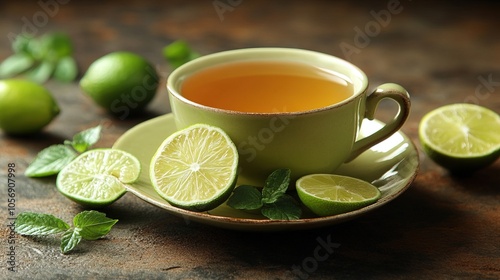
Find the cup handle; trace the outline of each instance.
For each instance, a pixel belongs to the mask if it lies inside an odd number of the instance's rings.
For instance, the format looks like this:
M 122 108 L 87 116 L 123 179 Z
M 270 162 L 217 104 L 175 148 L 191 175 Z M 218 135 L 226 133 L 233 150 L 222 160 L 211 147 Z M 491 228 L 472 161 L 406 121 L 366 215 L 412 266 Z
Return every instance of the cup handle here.
M 368 149 L 378 143 L 386 139 L 399 130 L 408 118 L 410 110 L 410 97 L 407 91 L 399 85 L 392 83 L 386 83 L 377 87 L 372 94 L 367 97 L 366 102 L 366 109 L 364 117 L 370 120 L 374 119 L 375 112 L 381 99 L 388 98 L 393 100 L 398 104 L 399 108 L 398 112 L 392 120 L 376 132 L 355 142 L 350 156 L 345 162 L 349 162 Z

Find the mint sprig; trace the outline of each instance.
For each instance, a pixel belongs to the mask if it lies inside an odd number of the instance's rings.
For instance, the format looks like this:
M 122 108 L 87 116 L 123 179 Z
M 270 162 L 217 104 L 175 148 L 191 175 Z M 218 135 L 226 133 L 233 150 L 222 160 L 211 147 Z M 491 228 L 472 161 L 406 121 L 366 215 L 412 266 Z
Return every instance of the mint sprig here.
M 278 169 L 269 175 L 265 182 L 265 184 L 262 190 L 262 202 L 266 204 L 270 204 L 276 202 L 281 196 L 285 194 L 290 182 L 290 175 L 291 171 L 288 169 Z
M 25 171 L 25 175 L 29 177 L 44 177 L 54 175 L 58 173 L 61 170 L 75 158 L 76 158 L 77 154 L 74 150 L 67 146 L 60 144 L 56 144 L 48 147 L 39 152 L 34 161 L 29 165 Z
M 74 80 L 78 74 L 78 68 L 76 62 L 72 56 L 73 52 L 73 48 L 70 37 L 63 33 L 56 32 L 54 33 L 49 33 L 37 38 L 25 34 L 21 34 L 16 37 L 12 44 L 13 54 L 0 63 L 0 79 L 9 78 L 16 76 L 21 75 L 36 82 L 43 83 L 52 77 L 63 82 L 69 82 Z
M 163 48 L 162 52 L 164 57 L 171 67 L 175 69 L 187 62 L 188 62 L 200 56 L 200 54 L 192 50 L 188 44 L 188 43 L 182 40 L 177 40 L 168 45 Z
M 100 138 L 102 128 L 100 125 L 95 127 L 85 130 L 74 135 L 72 140 L 68 140 L 64 141 L 64 144 L 60 144 L 52 145 L 40 151 L 32 163 L 27 168 L 25 171 L 25 175 L 29 177 L 43 177 L 55 175 L 65 167 L 69 163 L 78 156 L 78 154 L 86 151 L 92 147 Z
M 64 141 L 64 144 L 69 145 L 75 149 L 78 152 L 82 153 L 86 151 L 100 139 L 101 132 L 103 128 L 99 125 L 100 126 L 93 127 L 78 133 L 74 135 L 72 141 L 68 140 Z
M 275 202 L 271 203 L 267 203 L 262 206 L 261 213 L 265 216 L 271 219 L 280 220 L 295 220 L 300 218 L 302 212 L 300 207 L 298 206 L 296 201 L 290 195 L 284 194 L 278 198 Z
M 81 212 L 74 217 L 72 227 L 62 220 L 52 215 L 32 212 L 26 212 L 20 213 L 16 219 L 15 226 L 15 231 L 21 235 L 32 236 L 40 236 L 63 233 L 61 239 L 61 252 L 65 254 L 74 249 L 80 243 L 82 239 L 89 240 L 95 240 L 103 237 L 108 234 L 113 226 L 118 220 L 109 218 L 103 213 L 93 210 Z
M 261 213 L 268 218 L 274 220 L 294 220 L 299 219 L 302 213 L 301 209 L 295 199 L 286 193 L 290 182 L 290 169 L 279 169 L 268 175 L 261 193 L 257 187 L 246 185 L 238 186 L 233 192 L 227 203 L 231 208 L 242 210 L 256 210 L 260 209 Z
M 24 235 L 45 235 L 61 233 L 67 231 L 70 227 L 68 224 L 52 215 L 48 214 L 41 214 L 30 212 L 24 212 L 20 213 L 16 219 L 15 228 L 17 233 Z

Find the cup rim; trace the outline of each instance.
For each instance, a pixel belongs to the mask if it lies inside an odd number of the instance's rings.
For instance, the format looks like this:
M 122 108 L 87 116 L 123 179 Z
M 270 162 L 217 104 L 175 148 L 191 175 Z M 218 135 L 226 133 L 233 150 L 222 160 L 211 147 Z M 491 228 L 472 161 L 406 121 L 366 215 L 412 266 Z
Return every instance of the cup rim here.
M 367 91 L 368 85 L 368 79 L 366 75 L 360 68 L 345 60 L 332 55 L 310 50 L 293 48 L 273 47 L 258 47 L 256 48 L 247 48 L 228 50 L 202 56 L 188 62 L 173 70 L 168 77 L 166 85 L 169 95 L 189 105 L 211 111 L 235 115 L 275 116 L 278 115 L 301 115 L 308 114 L 330 110 L 330 109 L 343 106 L 354 101 L 358 96 Z M 296 56 L 314 56 L 320 59 L 327 59 L 350 69 L 354 71 L 361 81 L 360 87 L 348 98 L 336 103 L 327 106 L 309 110 L 294 112 L 268 112 L 264 113 L 258 112 L 246 112 L 224 109 L 202 105 L 184 97 L 177 89 L 178 79 L 186 75 L 185 72 L 191 74 L 195 72 L 218 64 L 222 64 L 221 60 L 223 57 L 232 58 L 225 62 L 252 59 L 247 56 L 252 56 L 265 54 L 270 55 L 282 55 L 285 53 Z M 354 83 L 350 77 L 346 77 L 345 73 L 337 73 L 343 77 Z M 239 59 L 237 57 L 245 57 L 245 55 L 248 57 Z M 203 67 L 198 66 L 207 64 Z M 216 62 L 211 64 L 210 62 Z

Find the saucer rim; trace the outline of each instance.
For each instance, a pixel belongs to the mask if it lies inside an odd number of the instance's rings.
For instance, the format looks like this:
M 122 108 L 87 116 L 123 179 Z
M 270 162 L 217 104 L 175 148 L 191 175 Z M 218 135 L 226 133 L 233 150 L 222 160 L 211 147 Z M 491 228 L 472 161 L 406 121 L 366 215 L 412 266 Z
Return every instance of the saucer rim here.
M 212 226 L 234 230 L 253 231 L 269 231 L 300 230 L 304 229 L 317 228 L 344 222 L 368 213 L 388 203 L 396 198 L 408 189 L 418 173 L 419 167 L 419 160 L 418 151 L 411 139 L 402 132 L 398 130 L 408 145 L 409 154 L 404 157 L 400 162 L 411 157 L 415 157 L 415 163 L 412 169 L 406 177 L 398 184 L 402 185 L 397 191 L 382 198 L 373 204 L 367 206 L 353 211 L 332 216 L 320 217 L 304 218 L 296 220 L 280 220 L 258 219 L 233 217 L 214 215 L 207 212 L 196 212 L 175 207 L 171 205 L 165 200 L 159 201 L 155 198 L 148 195 L 140 190 L 140 187 L 134 187 L 134 184 L 125 186 L 128 192 L 132 193 L 139 198 L 150 204 L 163 209 L 172 214 L 183 218 L 187 224 L 192 221 Z M 113 148 L 121 149 L 121 147 L 131 135 L 142 129 L 152 126 L 157 123 L 168 122 L 174 122 L 172 113 L 168 113 L 145 121 L 138 124 L 128 130 L 115 141 Z

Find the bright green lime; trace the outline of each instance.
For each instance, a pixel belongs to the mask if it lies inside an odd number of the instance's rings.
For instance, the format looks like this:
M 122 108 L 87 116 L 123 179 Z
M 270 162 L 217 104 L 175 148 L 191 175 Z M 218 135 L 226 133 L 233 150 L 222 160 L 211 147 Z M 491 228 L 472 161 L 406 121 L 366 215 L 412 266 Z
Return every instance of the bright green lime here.
M 80 81 L 80 85 L 83 91 L 89 95 L 96 103 L 114 114 L 125 118 L 131 113 L 142 110 L 155 96 L 159 81 L 158 75 L 154 67 L 144 58 L 136 54 L 129 52 L 113 52 L 98 59 L 92 63 Z
M 174 133 L 163 142 L 153 157 L 150 169 L 150 176 L 154 187 L 158 194 L 174 206 L 195 211 L 204 211 L 212 209 L 223 203 L 230 195 L 236 183 L 238 162 L 238 155 L 236 147 L 226 133 L 219 128 L 206 125 L 198 124 Z
M 140 162 L 132 155 L 126 152 L 115 149 L 94 149 L 82 154 L 60 171 L 57 177 L 56 184 L 58 189 L 63 195 L 80 204 L 95 207 L 99 207 L 109 205 L 121 197 L 126 191 L 124 184 L 129 184 L 135 182 L 139 177 L 141 169 Z
M 437 163 L 453 172 L 470 172 L 481 168 L 491 164 L 500 156 L 500 116 L 496 113 L 488 109 L 481 106 L 470 104 L 453 104 L 438 108 L 430 112 L 423 117 L 420 123 L 419 130 L 419 135 L 421 143 L 426 154 Z
M 42 86 L 34 82 L 22 79 L 7 79 L 5 80 L 0 80 L 0 128 L 5 132 L 9 134 L 31 134 L 39 131 L 47 125 L 59 114 L 60 110 L 55 100 L 49 91 Z
M 329 216 L 353 211 L 371 204 L 375 202 L 380 198 L 381 194 L 378 188 L 362 180 L 350 177 L 328 174 L 312 174 L 300 178 L 296 183 L 296 189 L 299 197 L 303 204 L 308 207 L 311 211 L 320 216 Z

